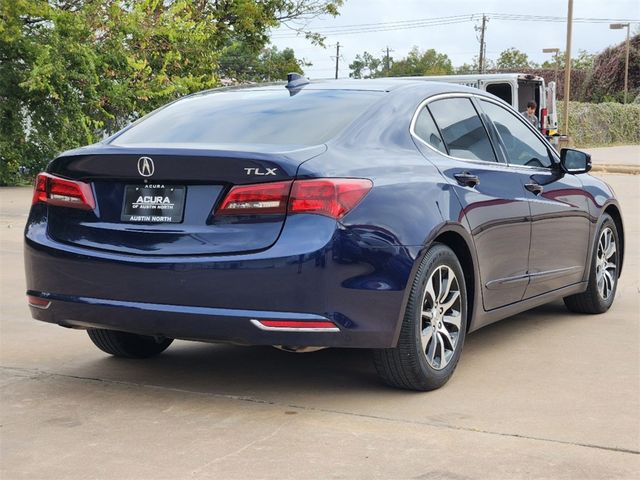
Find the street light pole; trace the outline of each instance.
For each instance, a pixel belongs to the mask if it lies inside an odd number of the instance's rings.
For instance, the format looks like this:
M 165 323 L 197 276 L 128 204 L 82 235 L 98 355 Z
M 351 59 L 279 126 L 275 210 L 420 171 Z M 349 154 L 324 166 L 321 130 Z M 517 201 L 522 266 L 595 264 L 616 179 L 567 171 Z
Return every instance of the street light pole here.
M 554 80 L 556 84 L 556 89 L 557 87 L 558 80 L 559 60 L 560 62 L 559 53 L 560 52 L 559 48 L 544 48 L 542 53 L 554 53 L 555 61 L 555 67 Z
M 566 45 L 565 54 L 565 67 L 564 90 L 564 119 L 563 124 L 566 136 L 568 137 L 569 133 L 569 109 L 570 87 L 571 65 L 571 53 L 572 31 L 573 0 L 568 0 L 567 27 Z
M 627 31 L 626 40 L 625 69 L 624 90 L 624 103 L 627 104 L 628 83 L 629 61 L 630 39 L 630 23 L 620 23 L 616 24 L 610 24 L 609 27 L 611 29 L 621 29 L 626 27 Z

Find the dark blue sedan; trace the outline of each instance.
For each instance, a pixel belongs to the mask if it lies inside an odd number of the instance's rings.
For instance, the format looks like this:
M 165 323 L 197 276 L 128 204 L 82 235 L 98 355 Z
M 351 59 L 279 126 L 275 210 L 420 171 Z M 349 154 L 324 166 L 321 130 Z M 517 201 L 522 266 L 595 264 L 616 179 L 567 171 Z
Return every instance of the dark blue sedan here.
M 207 91 L 187 96 L 150 114 L 101 143 L 63 153 L 38 175 L 25 235 L 25 259 L 29 305 L 34 319 L 85 330 L 101 350 L 116 356 L 142 358 L 161 353 L 175 339 L 276 346 L 292 350 L 311 350 L 317 347 L 360 347 L 373 349 L 376 368 L 384 381 L 396 387 L 419 390 L 437 389 L 447 381 L 457 365 L 467 332 L 561 297 L 572 312 L 604 313 L 614 300 L 625 247 L 620 207 L 608 185 L 586 174 L 591 166 L 588 154 L 566 148 L 558 155 L 543 136 L 504 102 L 479 90 L 450 84 L 400 79 L 310 82 L 292 75 L 288 84 Z

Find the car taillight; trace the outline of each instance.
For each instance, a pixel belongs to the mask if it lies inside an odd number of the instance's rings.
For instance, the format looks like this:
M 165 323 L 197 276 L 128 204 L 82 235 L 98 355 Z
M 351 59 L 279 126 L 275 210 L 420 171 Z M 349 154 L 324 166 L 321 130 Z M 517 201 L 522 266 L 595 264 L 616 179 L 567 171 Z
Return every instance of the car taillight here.
M 80 209 L 91 210 L 95 208 L 95 202 L 92 190 L 89 184 L 82 182 L 65 179 L 44 172 L 37 175 L 36 179 L 32 204 L 41 203 Z
M 373 186 L 372 181 L 365 179 L 310 179 L 308 180 L 298 180 L 293 183 L 289 205 L 288 213 L 308 213 L 324 215 L 338 219 L 342 217 L 357 205 Z
M 290 181 L 270 183 L 236 186 L 231 189 L 222 203 L 215 213 L 217 215 L 251 215 L 284 214 L 286 211 L 287 202 L 292 182 Z
M 338 219 L 342 217 L 357 205 L 373 186 L 372 181 L 365 179 L 309 179 L 301 180 L 246 185 L 233 187 L 215 212 L 215 216 L 230 215 L 236 216 L 249 215 L 284 214 L 286 211 L 290 214 L 302 213 L 323 215 Z

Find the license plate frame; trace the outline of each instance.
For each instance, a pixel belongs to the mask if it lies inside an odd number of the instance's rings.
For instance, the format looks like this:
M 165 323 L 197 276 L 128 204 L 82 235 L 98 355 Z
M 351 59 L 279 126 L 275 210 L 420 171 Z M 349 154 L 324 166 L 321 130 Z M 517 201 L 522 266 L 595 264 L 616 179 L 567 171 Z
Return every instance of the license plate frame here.
M 152 184 L 148 185 L 125 185 L 121 215 L 121 221 L 128 223 L 179 223 L 183 221 L 186 193 L 186 186 L 180 185 Z

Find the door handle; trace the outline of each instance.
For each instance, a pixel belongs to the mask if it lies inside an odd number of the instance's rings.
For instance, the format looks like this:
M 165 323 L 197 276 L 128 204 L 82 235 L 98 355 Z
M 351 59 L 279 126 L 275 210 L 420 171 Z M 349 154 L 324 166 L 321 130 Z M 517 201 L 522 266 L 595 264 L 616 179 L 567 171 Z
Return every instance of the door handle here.
M 474 187 L 480 183 L 480 180 L 478 176 L 467 172 L 462 172 L 454 174 L 455 179 L 460 185 L 465 186 Z
M 543 192 L 544 188 L 543 186 L 538 184 L 539 183 L 528 183 L 524 185 L 525 189 L 535 194 L 535 195 L 539 195 Z

